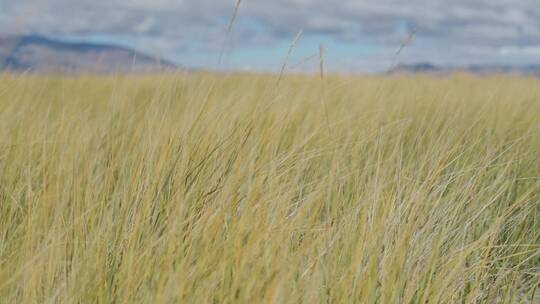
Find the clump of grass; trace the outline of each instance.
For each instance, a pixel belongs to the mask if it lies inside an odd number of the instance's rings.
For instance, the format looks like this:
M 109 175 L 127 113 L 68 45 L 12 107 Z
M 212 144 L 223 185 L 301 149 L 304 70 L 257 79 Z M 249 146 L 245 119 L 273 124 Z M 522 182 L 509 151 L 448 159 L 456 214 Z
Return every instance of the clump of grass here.
M 191 74 L 174 76 L 49 77 L 2 75 L 0 83 L 0 303 L 184 303 L 324 302 L 341 303 L 449 303 L 523 302 L 532 299 L 540 279 L 540 135 L 540 87 L 535 79 L 502 77 L 476 78 L 463 75 L 437 79 L 419 76 L 385 78 L 324 76 L 326 110 L 320 106 L 320 79 L 315 76 L 286 76 L 275 94 L 276 76 Z

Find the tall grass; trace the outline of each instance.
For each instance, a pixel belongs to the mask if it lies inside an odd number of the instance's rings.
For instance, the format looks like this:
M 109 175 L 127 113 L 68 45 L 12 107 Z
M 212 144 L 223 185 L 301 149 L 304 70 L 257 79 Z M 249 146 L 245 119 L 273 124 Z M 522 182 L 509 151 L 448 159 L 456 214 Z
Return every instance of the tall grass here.
M 418 76 L 380 78 L 325 76 L 324 109 L 321 105 L 321 80 L 316 76 L 286 76 L 276 89 L 276 76 L 191 74 L 170 76 L 51 77 L 0 75 L 0 303 L 319 303 L 507 303 L 532 301 L 540 280 L 540 82 L 534 79 L 503 77 L 475 78 L 464 75 L 438 79 Z

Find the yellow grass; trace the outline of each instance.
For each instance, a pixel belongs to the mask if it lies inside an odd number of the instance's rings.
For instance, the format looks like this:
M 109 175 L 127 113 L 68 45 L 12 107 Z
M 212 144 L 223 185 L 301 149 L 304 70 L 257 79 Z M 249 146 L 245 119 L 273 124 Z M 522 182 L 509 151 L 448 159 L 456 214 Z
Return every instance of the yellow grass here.
M 0 303 L 237 303 L 511 303 L 531 300 L 540 281 L 540 81 L 533 79 L 505 77 L 476 78 L 464 75 L 441 78 L 410 76 L 387 78 L 325 76 L 324 92 L 319 76 L 276 76 L 191 74 L 154 76 L 62 77 L 0 75 Z

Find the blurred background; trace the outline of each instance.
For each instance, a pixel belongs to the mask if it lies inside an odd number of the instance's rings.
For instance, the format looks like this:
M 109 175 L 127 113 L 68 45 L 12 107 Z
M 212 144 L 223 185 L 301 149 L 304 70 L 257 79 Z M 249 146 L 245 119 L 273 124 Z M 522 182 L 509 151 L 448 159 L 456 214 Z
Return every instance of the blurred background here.
M 3 69 L 20 70 L 91 70 L 104 71 L 132 69 L 141 71 L 168 68 L 204 69 L 234 71 L 279 72 L 293 41 L 297 38 L 288 62 L 287 70 L 301 72 L 317 71 L 319 64 L 319 46 L 324 45 L 326 67 L 329 71 L 348 73 L 379 73 L 391 70 L 444 72 L 449 70 L 464 69 L 479 72 L 501 71 L 540 74 L 540 3 L 535 0 L 412 0 L 408 1 L 390 0 L 369 1 L 349 0 L 330 1 L 326 0 L 199 0 L 0 0 L 0 61 Z M 227 31 L 238 7 L 232 30 Z

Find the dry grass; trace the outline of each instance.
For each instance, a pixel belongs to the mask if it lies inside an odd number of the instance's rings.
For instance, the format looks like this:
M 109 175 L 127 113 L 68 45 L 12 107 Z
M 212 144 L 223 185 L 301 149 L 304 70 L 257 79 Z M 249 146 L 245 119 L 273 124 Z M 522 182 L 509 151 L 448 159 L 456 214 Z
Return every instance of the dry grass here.
M 196 75 L 63 78 L 7 75 L 0 76 L 0 303 L 253 303 L 264 302 L 287 303 L 459 303 L 520 302 L 531 298 L 540 279 L 540 82 L 534 79 L 499 77 L 479 79 L 463 75 L 448 78 L 410 77 L 379 78 L 330 76 L 325 79 L 324 109 L 321 104 L 321 81 L 317 76 L 286 76 L 277 86 L 277 77 L 245 75 Z

